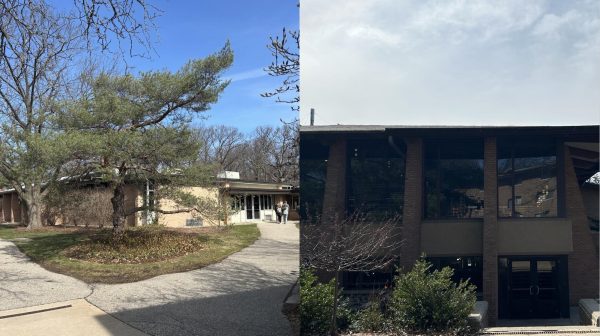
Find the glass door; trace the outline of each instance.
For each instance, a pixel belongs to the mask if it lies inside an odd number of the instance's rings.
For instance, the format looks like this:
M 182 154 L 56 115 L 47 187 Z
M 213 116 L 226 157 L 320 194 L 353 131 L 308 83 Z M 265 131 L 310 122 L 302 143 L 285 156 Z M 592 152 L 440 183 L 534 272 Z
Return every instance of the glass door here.
M 510 257 L 508 261 L 508 305 L 510 318 L 522 319 L 531 318 L 556 318 L 561 316 L 560 275 L 558 269 L 558 262 L 557 258 L 551 257 Z
M 551 318 L 560 316 L 559 293 L 559 281 L 557 264 L 556 260 L 536 260 L 536 278 L 535 288 L 536 306 L 535 308 L 537 317 L 542 318 Z
M 253 198 L 253 207 L 254 219 L 260 219 L 260 210 L 259 201 L 259 197 L 258 195 L 254 195 Z
M 258 219 L 260 219 L 260 203 L 259 196 L 257 195 L 246 195 L 245 200 L 246 216 L 247 220 Z
M 527 318 L 531 317 L 533 313 L 532 280 L 532 263 L 528 260 L 511 260 L 509 264 L 510 270 L 510 284 L 509 288 L 511 317 L 516 318 Z
M 248 220 L 251 220 L 253 216 L 252 205 L 252 196 L 250 195 L 246 195 L 245 200 L 246 216 Z

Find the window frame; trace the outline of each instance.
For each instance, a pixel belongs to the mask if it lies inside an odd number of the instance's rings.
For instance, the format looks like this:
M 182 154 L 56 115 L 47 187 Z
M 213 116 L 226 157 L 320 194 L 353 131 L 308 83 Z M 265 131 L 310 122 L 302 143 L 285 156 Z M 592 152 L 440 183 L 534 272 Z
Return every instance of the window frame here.
M 556 199 L 556 216 L 542 216 L 522 217 L 516 216 L 514 163 L 515 155 L 515 144 L 523 142 L 528 142 L 548 140 L 535 137 L 536 138 L 522 138 L 512 139 L 510 148 L 511 172 L 511 198 L 508 200 L 511 204 L 511 216 L 500 216 L 500 201 L 499 193 L 500 189 L 499 182 L 499 173 L 498 166 L 500 145 L 504 145 L 506 140 L 502 138 L 496 138 L 496 155 L 495 159 L 496 175 L 496 193 L 497 205 L 496 213 L 498 219 L 515 220 L 550 219 L 555 218 L 566 218 L 565 201 L 565 186 L 564 177 L 565 171 L 564 158 L 564 141 L 561 139 L 549 139 L 555 143 L 553 152 L 555 157 L 556 189 L 552 197 Z
M 440 150 L 439 145 L 444 139 L 450 142 L 454 140 L 458 142 L 471 142 L 475 143 L 480 142 L 482 155 L 481 159 L 463 159 L 466 160 L 481 160 L 483 164 L 482 167 L 482 185 L 481 190 L 485 192 L 485 157 L 484 138 L 476 137 L 466 137 L 464 138 L 450 138 L 446 139 L 434 138 L 423 138 L 421 155 L 422 153 L 421 162 L 421 195 L 422 193 L 421 202 L 422 206 L 421 213 L 421 221 L 450 221 L 454 220 L 459 221 L 483 221 L 483 215 L 480 217 L 457 217 L 447 216 L 427 217 L 427 202 L 426 175 L 427 169 L 426 164 L 427 160 L 427 147 L 434 144 L 437 149 L 436 154 L 437 158 L 436 169 L 439 176 L 441 168 L 440 161 Z M 482 195 L 482 201 L 483 211 L 485 208 L 485 197 Z M 438 195 L 442 192 L 439 187 L 435 190 Z M 438 196 L 438 206 L 440 204 Z M 462 159 L 454 159 L 458 161 Z

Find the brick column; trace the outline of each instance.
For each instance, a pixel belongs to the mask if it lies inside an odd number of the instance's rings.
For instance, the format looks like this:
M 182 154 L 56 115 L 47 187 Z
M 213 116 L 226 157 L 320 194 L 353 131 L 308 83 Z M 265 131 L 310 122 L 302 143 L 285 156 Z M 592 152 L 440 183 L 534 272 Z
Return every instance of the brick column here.
M 2 205 L 3 211 L 3 218 L 4 222 L 12 222 L 12 214 L 11 193 L 8 193 L 3 195 L 2 199 L 3 207 Z
M 564 147 L 565 195 L 566 215 L 571 220 L 572 226 L 573 252 L 569 254 L 568 258 L 569 296 L 570 305 L 576 305 L 580 299 L 587 298 L 594 298 L 598 297 L 599 289 L 599 285 L 598 281 L 599 277 L 598 253 L 595 247 L 594 240 L 597 236 L 593 235 L 590 229 L 584 202 L 582 197 L 580 188 L 576 176 L 568 146 Z
M 488 322 L 490 326 L 495 326 L 498 316 L 498 254 L 497 250 L 498 230 L 498 216 L 497 211 L 498 207 L 497 192 L 497 159 L 496 138 L 489 137 L 484 139 L 484 196 L 485 206 L 484 210 L 483 233 L 483 299 L 488 302 Z
M 346 181 L 347 147 L 345 139 L 336 139 L 329 147 L 329 155 L 327 163 L 327 167 L 326 182 L 323 201 L 323 218 L 333 218 L 335 215 L 341 218 L 345 215 L 346 187 Z
M 400 265 L 405 270 L 410 270 L 421 253 L 420 241 L 421 231 L 421 223 L 423 211 L 423 143 L 421 138 L 407 138 L 405 141 L 407 145 L 405 177 L 404 204 L 402 226 L 402 233 L 403 243 L 401 247 L 401 252 Z

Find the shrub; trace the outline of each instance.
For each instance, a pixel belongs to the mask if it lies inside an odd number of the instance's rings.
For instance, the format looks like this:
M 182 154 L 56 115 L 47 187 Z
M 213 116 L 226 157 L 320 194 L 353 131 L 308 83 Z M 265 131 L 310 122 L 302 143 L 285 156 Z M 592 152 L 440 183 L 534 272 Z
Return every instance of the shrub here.
M 431 332 L 463 335 L 475 332 L 469 327 L 468 318 L 476 301 L 475 287 L 467 282 L 456 283 L 452 281 L 453 270 L 448 267 L 438 270 L 431 270 L 432 265 L 424 260 L 419 260 L 410 272 L 395 277 L 395 286 L 388 307 L 391 319 L 395 329 L 421 333 Z
M 386 330 L 387 322 L 386 316 L 382 313 L 381 306 L 381 299 L 377 296 L 372 296 L 365 307 L 356 313 L 352 322 L 351 329 L 357 332 L 368 332 L 366 333 L 380 332 Z
M 300 272 L 300 307 L 301 335 L 328 335 L 331 324 L 331 320 L 335 283 L 333 279 L 327 283 L 320 283 L 317 278 L 310 269 L 302 268 Z M 348 301 L 340 296 L 338 303 L 337 318 L 338 316 L 338 326 L 343 329 L 347 328 L 351 319 L 351 313 L 349 307 Z

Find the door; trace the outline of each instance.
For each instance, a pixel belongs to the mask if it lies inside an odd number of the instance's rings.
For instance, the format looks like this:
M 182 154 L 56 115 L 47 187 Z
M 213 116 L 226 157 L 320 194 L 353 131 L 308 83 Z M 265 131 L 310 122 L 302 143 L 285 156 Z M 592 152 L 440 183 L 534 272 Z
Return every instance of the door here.
M 247 195 L 245 199 L 246 201 L 246 214 L 247 220 L 260 219 L 260 208 L 259 199 L 258 195 Z
M 557 258 L 549 257 L 530 257 L 526 258 L 509 258 L 508 263 L 508 274 L 509 278 L 508 285 L 509 313 L 511 318 L 523 319 L 530 318 L 557 318 L 561 316 L 560 305 L 560 286 Z

